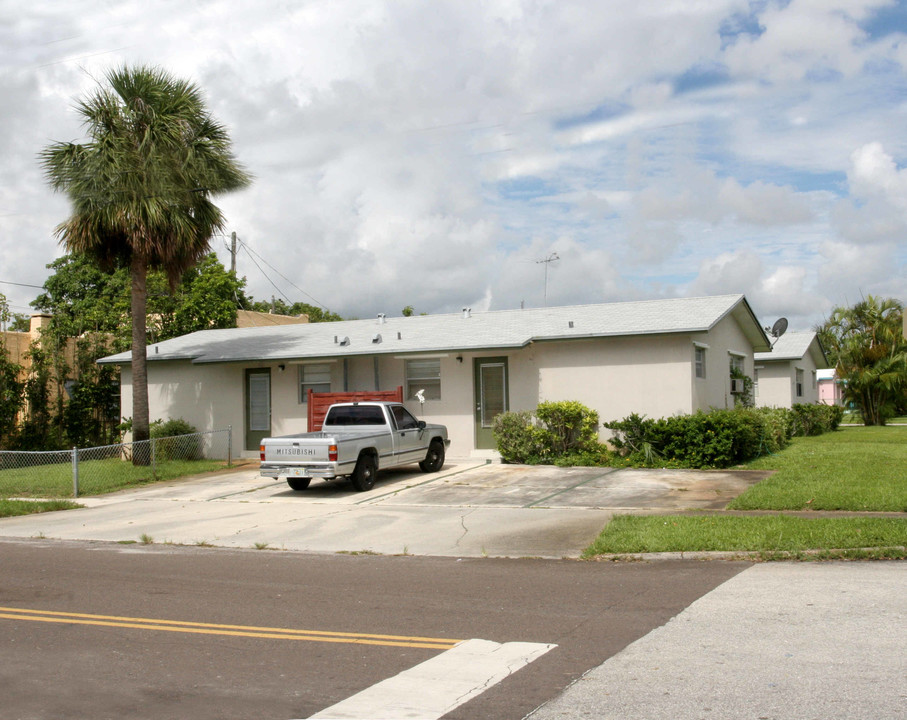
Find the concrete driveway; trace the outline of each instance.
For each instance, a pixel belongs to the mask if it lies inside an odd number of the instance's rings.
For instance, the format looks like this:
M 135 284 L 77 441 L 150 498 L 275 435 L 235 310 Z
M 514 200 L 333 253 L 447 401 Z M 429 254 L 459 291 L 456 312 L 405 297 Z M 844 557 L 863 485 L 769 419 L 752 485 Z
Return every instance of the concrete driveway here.
M 769 473 L 538 467 L 451 460 L 441 472 L 427 475 L 415 468 L 381 473 L 372 492 L 355 493 L 348 482 L 314 481 L 305 492 L 292 491 L 284 482 L 260 477 L 255 466 L 103 496 L 80 499 L 86 509 L 0 519 L 0 536 L 124 542 L 151 541 L 159 543 L 281 549 L 311 552 L 362 552 L 467 557 L 577 557 L 615 513 L 653 513 L 719 508 Z

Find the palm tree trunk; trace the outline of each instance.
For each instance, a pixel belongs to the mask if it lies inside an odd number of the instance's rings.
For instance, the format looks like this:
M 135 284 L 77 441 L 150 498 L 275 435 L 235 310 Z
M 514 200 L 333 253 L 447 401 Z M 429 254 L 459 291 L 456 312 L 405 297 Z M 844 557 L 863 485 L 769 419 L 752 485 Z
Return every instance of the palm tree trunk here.
M 146 319 L 147 289 L 147 263 L 137 252 L 132 255 L 131 268 L 132 360 L 132 381 L 133 415 L 132 421 L 133 441 L 137 443 L 133 448 L 133 465 L 150 465 L 150 449 L 146 443 L 150 436 L 149 408 L 147 380 Z

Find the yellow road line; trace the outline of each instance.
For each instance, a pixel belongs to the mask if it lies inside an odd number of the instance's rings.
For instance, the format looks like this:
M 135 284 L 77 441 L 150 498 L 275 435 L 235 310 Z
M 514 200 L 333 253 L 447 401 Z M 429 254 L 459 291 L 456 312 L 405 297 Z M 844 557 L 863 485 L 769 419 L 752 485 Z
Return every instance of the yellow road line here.
M 0 607 L 0 619 L 23 620 L 28 621 L 73 624 L 214 635 L 336 643 L 345 643 L 448 650 L 462 641 L 455 639 L 336 632 L 220 624 L 101 615 Z

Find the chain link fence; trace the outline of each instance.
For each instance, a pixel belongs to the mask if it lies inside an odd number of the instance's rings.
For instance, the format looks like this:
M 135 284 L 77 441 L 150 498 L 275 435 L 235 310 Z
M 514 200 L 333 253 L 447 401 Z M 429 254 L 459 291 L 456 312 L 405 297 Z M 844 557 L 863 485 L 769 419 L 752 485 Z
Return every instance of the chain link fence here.
M 232 428 L 103 446 L 62 451 L 0 451 L 0 497 L 75 497 L 100 494 L 156 481 L 196 474 L 231 466 Z

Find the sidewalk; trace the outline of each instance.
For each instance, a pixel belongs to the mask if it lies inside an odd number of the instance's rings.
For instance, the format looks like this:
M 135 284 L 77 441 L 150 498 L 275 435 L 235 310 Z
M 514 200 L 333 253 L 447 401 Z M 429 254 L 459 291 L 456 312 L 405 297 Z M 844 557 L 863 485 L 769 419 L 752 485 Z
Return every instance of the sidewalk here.
M 531 714 L 530 720 L 589 718 L 600 720 L 752 719 L 901 720 L 907 713 L 907 562 L 876 563 L 772 563 L 753 566 L 712 591 L 672 619 L 594 669 L 556 698 Z

